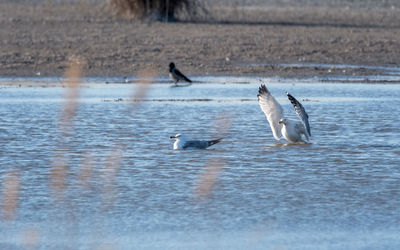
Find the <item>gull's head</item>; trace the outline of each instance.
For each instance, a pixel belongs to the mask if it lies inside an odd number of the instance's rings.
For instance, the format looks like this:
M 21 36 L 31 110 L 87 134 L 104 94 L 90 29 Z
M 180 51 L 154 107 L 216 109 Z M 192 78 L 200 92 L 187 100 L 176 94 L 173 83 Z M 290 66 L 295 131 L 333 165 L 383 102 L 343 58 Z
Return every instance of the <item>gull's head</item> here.
M 170 139 L 174 139 L 179 140 L 179 139 L 183 139 L 186 137 L 184 135 L 177 133 L 179 134 L 177 134 L 174 136 L 170 136 Z
M 170 62 L 169 67 L 171 69 L 175 68 L 175 64 L 172 62 Z
M 286 126 L 287 122 L 287 119 L 285 118 L 281 119 L 278 121 L 278 124 L 285 124 Z

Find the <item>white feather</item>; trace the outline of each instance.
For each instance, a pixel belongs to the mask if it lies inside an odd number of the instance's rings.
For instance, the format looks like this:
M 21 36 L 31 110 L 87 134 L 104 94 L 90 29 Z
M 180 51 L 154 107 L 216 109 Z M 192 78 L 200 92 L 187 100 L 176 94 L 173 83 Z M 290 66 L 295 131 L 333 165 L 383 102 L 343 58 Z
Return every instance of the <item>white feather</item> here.
M 281 129 L 282 131 L 282 124 L 279 124 L 279 120 L 283 119 L 283 110 L 281 106 L 271 94 L 265 86 L 266 85 L 262 85 L 259 90 L 258 101 L 261 109 L 264 113 L 266 116 L 271 128 L 273 135 L 276 140 L 279 140 L 282 136 Z

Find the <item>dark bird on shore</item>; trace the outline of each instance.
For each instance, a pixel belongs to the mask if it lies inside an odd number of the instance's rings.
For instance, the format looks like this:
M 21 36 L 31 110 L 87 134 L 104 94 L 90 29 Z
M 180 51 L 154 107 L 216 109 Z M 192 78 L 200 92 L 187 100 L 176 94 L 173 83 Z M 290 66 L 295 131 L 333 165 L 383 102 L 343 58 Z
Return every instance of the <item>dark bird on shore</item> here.
M 178 70 L 173 62 L 172 61 L 169 65 L 169 74 L 171 78 L 175 81 L 175 85 L 176 84 L 181 80 L 184 81 L 191 83 L 193 82 L 182 73 Z
M 187 140 L 186 136 L 181 134 L 177 134 L 174 136 L 169 137 L 176 140 L 173 147 L 174 150 L 181 149 L 205 149 L 221 141 L 223 139 L 221 138 L 213 140 Z

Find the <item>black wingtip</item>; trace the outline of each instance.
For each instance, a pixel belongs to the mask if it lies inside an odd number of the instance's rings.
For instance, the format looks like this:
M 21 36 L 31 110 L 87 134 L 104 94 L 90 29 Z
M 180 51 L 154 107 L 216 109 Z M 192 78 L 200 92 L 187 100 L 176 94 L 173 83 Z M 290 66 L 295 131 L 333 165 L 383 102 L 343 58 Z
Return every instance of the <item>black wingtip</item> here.
M 266 88 L 265 84 L 261 84 L 261 86 L 259 88 L 259 94 L 268 93 L 268 89 Z
M 286 93 L 288 97 L 288 98 L 293 105 L 296 106 L 297 106 L 298 101 L 290 94 L 287 92 Z
M 223 138 L 219 138 L 214 140 L 209 141 L 209 146 L 213 145 L 220 142 Z
M 260 97 L 260 95 L 266 94 L 270 93 L 269 92 L 266 86 L 264 85 L 266 84 L 261 84 L 260 88 L 259 86 L 259 90 L 257 96 L 258 97 Z

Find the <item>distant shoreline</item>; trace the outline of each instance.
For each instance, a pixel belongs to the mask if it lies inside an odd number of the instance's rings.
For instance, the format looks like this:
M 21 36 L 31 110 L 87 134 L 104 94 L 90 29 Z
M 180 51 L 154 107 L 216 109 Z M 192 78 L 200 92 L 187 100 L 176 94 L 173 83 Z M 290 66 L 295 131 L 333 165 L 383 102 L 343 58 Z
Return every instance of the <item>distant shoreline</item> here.
M 86 63 L 83 69 L 84 77 L 106 77 L 121 76 L 136 77 L 145 69 L 152 69 L 159 77 L 166 77 L 168 73 L 168 63 L 173 60 L 187 75 L 279 77 L 296 77 L 300 78 L 324 75 L 378 75 L 386 72 L 373 67 L 365 67 L 337 68 L 292 66 L 298 64 L 340 64 L 391 67 L 400 68 L 400 9 L 388 9 L 348 10 L 315 8 L 307 9 L 285 8 L 273 8 L 269 10 L 244 12 L 215 10 L 212 14 L 214 23 L 204 22 L 149 23 L 115 18 L 105 10 L 89 4 L 37 5 L 6 3 L 0 3 L 3 12 L 0 18 L 1 31 L 0 77 L 60 76 L 64 74 L 70 56 L 79 56 L 85 59 Z

